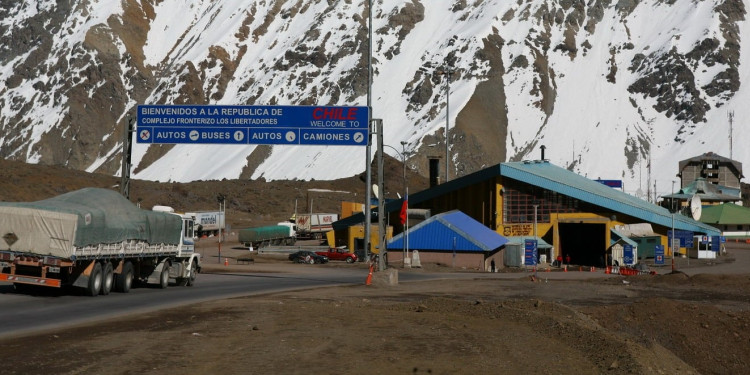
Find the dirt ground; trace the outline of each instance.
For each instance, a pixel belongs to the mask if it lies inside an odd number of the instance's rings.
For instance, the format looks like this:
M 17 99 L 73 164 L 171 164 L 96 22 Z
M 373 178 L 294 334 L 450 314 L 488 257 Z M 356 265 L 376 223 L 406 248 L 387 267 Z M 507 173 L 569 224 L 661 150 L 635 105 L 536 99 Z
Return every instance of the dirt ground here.
M 652 276 L 616 276 L 586 280 L 530 280 L 528 273 L 501 279 L 474 278 L 397 284 L 393 286 L 342 286 L 215 301 L 112 320 L 108 322 L 0 341 L 0 374 L 475 374 L 553 373 L 557 374 L 750 374 L 750 276 L 677 273 Z M 309 182 L 215 181 L 187 184 L 133 182 L 133 194 L 147 207 L 160 203 L 186 209 L 212 209 L 219 190 L 230 196 L 228 218 L 237 228 L 277 221 L 293 210 L 293 199 L 306 200 L 306 188 L 345 189 L 361 194 L 362 182 L 356 178 L 334 182 Z M 38 200 L 86 186 L 110 187 L 119 181 L 115 178 L 50 167 L 28 165 L 0 160 L 0 201 Z M 252 272 L 265 264 L 290 265 L 288 261 L 258 258 L 253 266 L 230 265 L 230 270 Z M 323 198 L 316 195 L 316 202 L 335 213 L 340 197 Z M 223 254 L 233 258 L 242 252 L 227 243 Z M 203 241 L 201 251 L 212 261 L 211 241 Z M 335 273 L 337 264 L 317 266 Z M 394 167 L 394 185 L 400 180 L 399 167 Z M 403 272 L 444 271 L 433 268 Z
M 543 275 L 535 283 L 526 272 L 502 280 L 471 277 L 464 280 L 425 281 L 386 286 L 362 285 L 331 287 L 216 301 L 108 321 L 103 323 L 1 341 L 2 374 L 160 374 L 169 373 L 192 374 L 475 374 L 479 373 L 630 374 L 749 374 L 750 368 L 750 274 L 732 275 L 687 274 L 679 272 L 653 276 L 616 276 L 586 280 L 548 280 Z M 204 271 L 257 272 L 265 266 L 286 267 L 300 266 L 275 258 L 256 255 L 256 264 L 248 266 L 236 265 L 235 257 L 247 252 L 227 242 L 222 254 L 232 262 L 228 268 L 216 263 L 213 250 L 202 248 L 208 261 Z M 339 267 L 365 267 L 334 262 L 328 265 L 311 265 L 333 273 Z M 425 269 L 403 270 L 399 272 L 451 272 L 429 266 Z M 732 252 L 724 260 L 732 261 Z M 209 239 L 202 246 L 212 246 Z

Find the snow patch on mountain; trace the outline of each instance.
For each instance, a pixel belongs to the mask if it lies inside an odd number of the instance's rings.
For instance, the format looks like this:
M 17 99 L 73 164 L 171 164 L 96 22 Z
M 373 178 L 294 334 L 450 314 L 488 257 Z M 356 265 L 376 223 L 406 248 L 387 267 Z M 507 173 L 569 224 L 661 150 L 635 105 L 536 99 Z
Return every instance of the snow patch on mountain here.
M 750 61 L 745 4 L 741 0 L 605 1 L 578 2 L 531 0 L 512 2 L 497 0 L 465 1 L 375 0 L 373 4 L 373 56 L 372 115 L 384 123 L 385 152 L 400 160 L 401 142 L 406 142 L 410 166 L 426 174 L 426 156 L 443 156 L 448 118 L 452 177 L 465 175 L 497 162 L 540 158 L 539 146 L 545 145 L 549 161 L 591 178 L 622 179 L 629 193 L 658 195 L 669 194 L 679 161 L 710 151 L 746 163 L 750 151 L 738 146 L 750 141 L 741 124 L 748 115 L 748 69 L 741 68 Z M 17 2 L 0 11 L 0 115 L 0 155 L 33 163 L 63 164 L 84 170 L 118 174 L 123 133 L 138 104 L 302 105 L 367 105 L 368 0 L 296 1 L 186 0 L 99 2 L 80 0 L 64 3 L 51 1 Z M 165 181 L 185 181 L 228 178 L 325 180 L 352 176 L 365 171 L 365 147 L 301 146 L 133 145 L 134 178 Z M 729 146 L 728 112 L 734 112 L 733 155 Z

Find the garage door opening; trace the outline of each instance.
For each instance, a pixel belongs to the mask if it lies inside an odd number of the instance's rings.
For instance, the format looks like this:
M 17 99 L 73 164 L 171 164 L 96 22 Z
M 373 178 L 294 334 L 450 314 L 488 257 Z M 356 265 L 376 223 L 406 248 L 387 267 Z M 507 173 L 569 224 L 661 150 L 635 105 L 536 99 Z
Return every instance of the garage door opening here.
M 587 266 L 604 266 L 604 260 L 606 236 L 606 224 L 571 223 L 559 223 L 560 250 L 564 257 L 569 255 L 571 259 L 571 264 Z

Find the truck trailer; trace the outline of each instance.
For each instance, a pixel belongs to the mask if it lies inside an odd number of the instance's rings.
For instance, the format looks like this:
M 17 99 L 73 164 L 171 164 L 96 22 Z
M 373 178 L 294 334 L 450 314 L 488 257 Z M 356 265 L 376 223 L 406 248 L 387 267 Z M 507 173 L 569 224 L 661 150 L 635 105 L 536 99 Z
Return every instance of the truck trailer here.
M 217 236 L 220 232 L 226 228 L 225 223 L 225 217 L 223 212 L 219 211 L 198 211 L 200 212 L 185 213 L 186 216 L 192 216 L 194 223 L 194 232 L 195 236 L 200 237 L 212 235 Z
M 268 226 L 242 229 L 238 233 L 238 241 L 248 247 L 258 248 L 271 245 L 286 245 L 290 246 L 296 244 L 296 228 L 293 223 L 283 222 L 273 226 Z
M 314 239 L 323 239 L 325 233 L 333 229 L 332 224 L 338 220 L 338 215 L 330 213 L 314 213 L 310 214 L 299 214 L 295 215 L 295 222 L 297 226 L 297 238 Z
M 115 191 L 98 188 L 85 188 L 44 200 L 33 202 L 0 202 L 0 281 L 11 282 L 19 290 L 30 285 L 57 288 L 69 286 L 83 288 L 86 294 L 92 296 L 108 294 L 112 291 L 127 293 L 135 283 L 151 283 L 166 288 L 171 280 L 180 285 L 193 286 L 200 269 L 200 254 L 195 252 L 193 238 L 193 220 L 191 216 L 177 214 L 167 206 L 158 206 L 152 211 L 140 209 Z

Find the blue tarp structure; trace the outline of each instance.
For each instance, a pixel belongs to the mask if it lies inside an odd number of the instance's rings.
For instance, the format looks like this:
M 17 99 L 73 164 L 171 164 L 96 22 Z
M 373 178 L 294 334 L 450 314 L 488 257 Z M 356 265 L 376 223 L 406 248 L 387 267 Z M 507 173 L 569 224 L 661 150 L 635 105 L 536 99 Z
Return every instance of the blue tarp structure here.
M 506 238 L 460 211 L 454 210 L 433 216 L 408 230 L 409 245 L 410 249 L 437 251 L 478 252 L 492 251 L 499 248 L 509 241 Z M 387 246 L 388 250 L 401 250 L 404 246 L 405 233 L 401 233 L 388 242 Z

